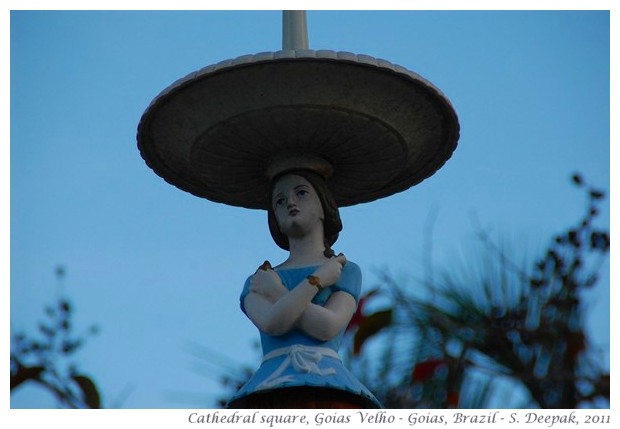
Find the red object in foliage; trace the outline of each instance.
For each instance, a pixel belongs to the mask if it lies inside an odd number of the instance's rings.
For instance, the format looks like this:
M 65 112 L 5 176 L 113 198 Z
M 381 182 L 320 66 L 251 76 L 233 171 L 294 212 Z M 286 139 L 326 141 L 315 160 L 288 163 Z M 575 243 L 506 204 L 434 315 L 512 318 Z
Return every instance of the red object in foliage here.
M 419 382 L 427 380 L 433 376 L 437 368 L 445 364 L 445 360 L 441 359 L 429 359 L 429 360 L 417 363 L 414 367 L 412 374 L 412 382 Z
M 450 391 L 447 396 L 447 407 L 450 408 L 458 408 L 459 400 L 459 394 L 458 392 Z
M 377 290 L 371 290 L 365 295 L 360 298 L 358 304 L 356 311 L 352 317 L 346 329 L 347 332 L 354 328 L 359 327 L 362 322 L 366 317 L 363 313 L 364 306 L 367 300 L 377 293 Z
M 359 326 L 364 319 L 364 315 L 362 313 L 362 307 L 363 301 L 361 301 L 365 298 L 361 298 L 359 304 L 346 329 L 346 331 L 349 331 Z

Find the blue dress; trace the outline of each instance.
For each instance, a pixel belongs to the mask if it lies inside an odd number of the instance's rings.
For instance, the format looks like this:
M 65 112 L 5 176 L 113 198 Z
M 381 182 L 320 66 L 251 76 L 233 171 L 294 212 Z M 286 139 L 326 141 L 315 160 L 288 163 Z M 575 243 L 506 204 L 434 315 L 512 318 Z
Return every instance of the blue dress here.
M 296 329 L 282 335 L 272 336 L 260 331 L 263 360 L 259 368 L 250 379 L 234 396 L 229 403 L 229 407 L 235 408 L 235 403 L 255 393 L 269 392 L 275 389 L 308 387 L 333 389 L 355 395 L 369 408 L 381 408 L 380 404 L 374 396 L 342 363 L 337 353 L 345 332 L 345 328 L 331 340 L 321 341 Z M 313 298 L 312 303 L 324 306 L 331 294 L 337 291 L 343 291 L 352 295 L 357 303 L 361 292 L 361 270 L 355 263 L 348 261 L 344 266 L 338 282 L 330 287 L 323 289 Z M 276 270 L 286 288 L 290 291 L 316 270 L 316 266 Z M 240 299 L 242 311 L 247 314 L 243 302 L 249 292 L 250 278 L 247 278 Z

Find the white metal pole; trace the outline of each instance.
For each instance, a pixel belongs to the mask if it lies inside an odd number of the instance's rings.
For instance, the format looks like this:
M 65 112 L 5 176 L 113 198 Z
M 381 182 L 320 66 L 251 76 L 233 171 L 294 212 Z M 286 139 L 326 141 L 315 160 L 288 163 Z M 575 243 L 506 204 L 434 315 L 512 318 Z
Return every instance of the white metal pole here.
M 308 49 L 308 37 L 306 19 L 306 11 L 283 11 L 283 22 L 282 45 L 282 50 L 299 50 Z

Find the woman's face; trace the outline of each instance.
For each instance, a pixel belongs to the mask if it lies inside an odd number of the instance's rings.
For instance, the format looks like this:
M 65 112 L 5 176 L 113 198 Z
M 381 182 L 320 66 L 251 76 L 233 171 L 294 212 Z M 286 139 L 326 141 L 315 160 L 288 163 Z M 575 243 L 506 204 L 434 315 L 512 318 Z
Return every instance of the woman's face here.
M 288 174 L 280 178 L 274 187 L 272 195 L 272 205 L 277 223 L 282 233 L 290 237 L 300 237 L 305 235 L 317 228 L 323 228 L 323 224 L 324 214 L 321 202 L 315 190 L 309 182 L 304 178 L 300 176 L 292 174 Z

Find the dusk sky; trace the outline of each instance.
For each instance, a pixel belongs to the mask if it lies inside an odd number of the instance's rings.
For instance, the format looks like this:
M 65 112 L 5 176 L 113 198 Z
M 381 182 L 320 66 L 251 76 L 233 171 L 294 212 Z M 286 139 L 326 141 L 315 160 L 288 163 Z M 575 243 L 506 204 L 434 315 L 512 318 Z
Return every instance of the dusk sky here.
M 281 11 L 24 11 L 10 12 L 10 135 L 3 126 L 5 140 L 10 141 L 10 281 L 10 325 L 3 332 L 25 331 L 35 335 L 45 306 L 66 295 L 75 306 L 75 329 L 79 332 L 96 323 L 100 329 L 75 356 L 75 361 L 101 388 L 105 408 L 211 408 L 223 393 L 217 377 L 245 365 L 258 366 L 257 331 L 239 309 L 238 297 L 245 280 L 265 258 L 277 264 L 287 257 L 269 237 L 266 212 L 222 205 L 198 198 L 168 184 L 145 165 L 136 146 L 136 129 L 142 113 L 161 90 L 195 70 L 237 56 L 281 49 Z M 309 48 L 365 54 L 401 65 L 433 83 L 450 99 L 459 117 L 461 137 L 452 158 L 435 175 L 409 190 L 375 202 L 341 209 L 344 230 L 334 248 L 362 267 L 365 291 L 379 285 L 379 272 L 387 270 L 413 289 L 431 255 L 437 272 L 465 269 L 480 251 L 475 233 L 479 227 L 512 251 L 517 261 L 539 257 L 553 235 L 576 223 L 585 211 L 586 199 L 570 182 L 571 174 L 580 172 L 588 183 L 610 193 L 610 11 L 312 11 L 308 12 Z M 588 334 L 604 366 L 610 366 L 610 262 L 603 263 L 599 285 L 586 296 Z M 56 399 L 36 386 L 24 386 L 10 397 L 11 408 L 56 408 Z M 606 198 L 597 225 L 610 227 L 610 202 Z M 200 359 L 194 352 L 197 346 L 210 349 L 211 363 Z M 61 282 L 54 273 L 59 265 L 67 271 Z

